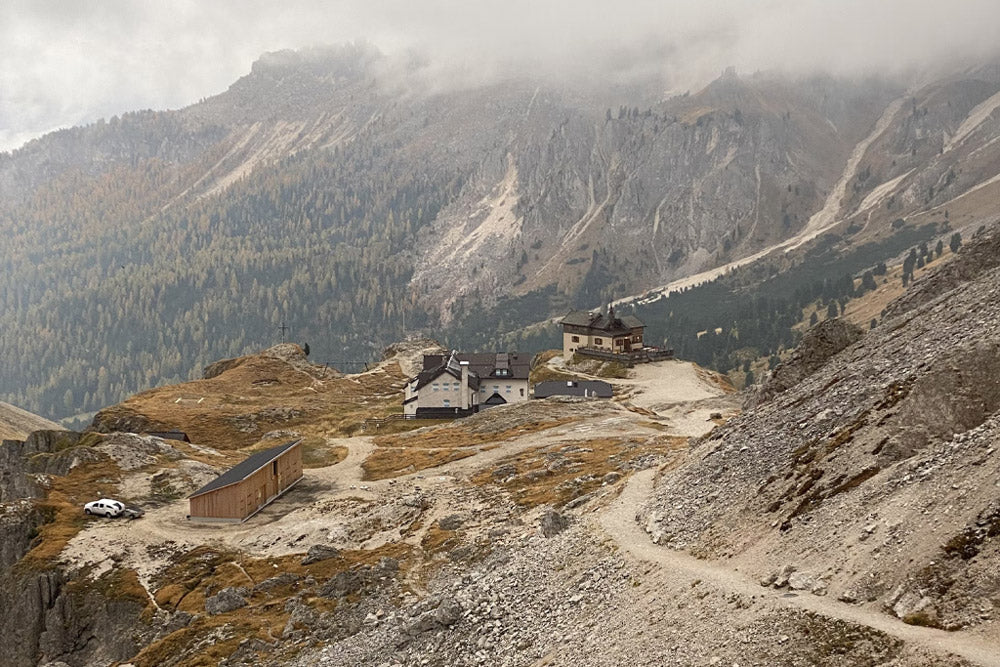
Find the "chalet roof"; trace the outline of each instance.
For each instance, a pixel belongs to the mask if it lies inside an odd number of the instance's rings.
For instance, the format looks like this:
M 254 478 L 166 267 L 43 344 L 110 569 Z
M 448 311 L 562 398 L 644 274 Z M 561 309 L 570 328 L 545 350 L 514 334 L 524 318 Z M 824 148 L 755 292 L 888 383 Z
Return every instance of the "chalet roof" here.
M 246 459 L 190 495 L 189 499 L 242 481 L 300 443 L 300 439 L 276 447 L 254 453 Z
M 421 371 L 416 377 L 416 391 L 444 375 L 449 375 L 459 382 L 461 379 L 461 372 L 460 367 L 456 368 L 454 364 L 449 364 L 448 359 L 443 357 L 443 355 L 425 355 L 425 370 Z M 472 390 L 479 390 L 480 380 L 477 374 L 471 371 L 471 365 L 470 363 L 469 385 Z M 427 368 L 427 356 L 433 356 L 444 360 L 431 368 Z
M 561 320 L 560 324 L 587 328 L 608 335 L 624 334 L 635 328 L 644 328 L 643 322 L 633 315 L 625 315 L 621 317 L 617 317 L 611 308 L 608 314 L 597 313 L 586 311 L 571 311 Z
M 560 395 L 569 396 L 596 396 L 602 398 L 610 398 L 613 394 L 613 388 L 609 383 L 602 381 L 547 381 L 534 384 L 534 398 L 543 398 Z
M 467 353 L 455 352 L 450 355 L 424 355 L 424 370 L 433 369 L 446 363 L 451 357 L 459 361 L 469 361 L 470 374 L 475 374 L 481 381 L 488 378 L 527 379 L 530 371 L 531 355 L 514 352 L 484 353 Z

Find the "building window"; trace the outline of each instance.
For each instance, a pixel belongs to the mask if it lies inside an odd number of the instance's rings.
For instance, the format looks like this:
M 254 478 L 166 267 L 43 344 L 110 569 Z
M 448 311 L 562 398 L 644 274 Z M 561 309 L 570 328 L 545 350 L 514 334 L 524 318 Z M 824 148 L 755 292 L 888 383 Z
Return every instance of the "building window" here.
M 450 407 L 450 400 L 448 399 L 444 399 L 443 402 L 444 407 Z
M 523 397 L 525 392 L 524 387 L 520 388 L 520 396 Z
M 433 383 L 432 386 L 432 390 L 436 392 L 437 391 L 439 391 L 439 387 L 438 383 Z
M 602 345 L 603 341 L 602 338 L 595 338 L 594 340 L 594 344 L 597 345 Z
M 459 383 L 457 382 L 453 382 L 452 384 L 452 388 L 454 391 L 458 391 L 460 387 Z
M 493 389 L 495 393 L 499 393 L 500 387 L 499 385 L 493 385 Z
M 578 338 L 580 337 L 575 335 L 571 337 L 571 342 L 575 343 L 579 343 L 580 339 Z
M 512 390 L 512 386 L 510 385 L 506 385 L 506 393 L 509 394 L 510 394 Z

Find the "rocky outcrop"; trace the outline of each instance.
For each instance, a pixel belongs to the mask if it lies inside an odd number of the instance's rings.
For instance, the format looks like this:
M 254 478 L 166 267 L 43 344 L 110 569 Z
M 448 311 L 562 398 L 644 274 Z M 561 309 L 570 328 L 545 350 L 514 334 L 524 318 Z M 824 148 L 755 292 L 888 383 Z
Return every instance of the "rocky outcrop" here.
M 227 587 L 205 600 L 205 611 L 210 615 L 216 615 L 229 612 L 247 606 L 247 601 L 246 597 L 250 592 L 244 588 L 239 588 Z
M 63 573 L 54 570 L 42 572 L 8 572 L 0 578 L 0 628 L 5 640 L 0 646 L 0 664 L 23 667 L 59 660 L 73 666 L 108 663 L 127 660 L 138 652 L 139 648 L 148 638 L 149 627 L 140 620 L 145 604 L 139 599 L 112 593 L 116 582 L 105 580 L 85 584 L 69 581 Z
M 80 446 L 84 434 L 68 431 L 34 431 L 24 440 L 6 440 L 0 443 L 0 503 L 23 498 L 37 498 L 43 495 L 41 483 L 44 475 L 64 475 L 72 468 L 84 461 L 96 460 L 101 455 L 90 448 Z
M 663 477 L 653 502 L 640 514 L 642 522 L 656 543 L 708 556 L 740 556 L 748 569 L 760 568 L 762 578 L 789 565 L 823 582 L 822 590 L 851 602 L 875 602 L 912 623 L 955 628 L 991 619 L 1000 553 L 1000 521 L 995 521 L 997 448 L 1000 422 L 1000 266 L 980 263 L 993 241 L 992 229 L 945 268 L 924 278 L 926 302 L 889 309 L 896 314 L 846 348 L 842 346 L 857 335 L 850 331 L 819 347 L 820 355 L 800 355 L 801 368 L 810 368 L 809 360 L 826 361 L 809 374 L 799 373 L 781 390 L 695 444 L 690 461 Z
M 247 361 L 246 357 L 235 358 L 220 360 L 206 366 L 203 371 L 202 379 L 210 379 L 218 376 L 227 371 L 238 367 Z
M 50 519 L 33 501 L 43 496 L 48 477 L 65 475 L 82 463 L 107 459 L 113 452 L 101 452 L 95 446 L 105 440 L 101 436 L 64 431 L 35 431 L 23 441 L 7 440 L 0 447 L 0 530 L 0 635 L 6 639 L 0 646 L 0 664 L 16 667 L 58 660 L 70 665 L 106 664 L 132 657 L 146 640 L 147 627 L 139 618 L 146 605 L 145 593 L 123 573 L 113 569 L 94 582 L 68 575 L 59 569 L 36 570 L 18 563 L 33 546 L 40 527 Z
M 97 412 L 91 425 L 90 429 L 99 433 L 111 433 L 118 432 L 137 433 L 163 431 L 168 431 L 174 429 L 171 425 L 151 419 L 144 415 L 124 408 L 120 405 L 116 405 Z
M 5 572 L 19 560 L 28 551 L 33 540 L 37 534 L 37 529 L 45 521 L 42 513 L 37 510 L 32 502 L 23 499 L 18 501 L 0 503 L 0 572 Z
M 829 359 L 860 339 L 863 333 L 858 327 L 845 320 L 835 318 L 821 322 L 808 330 L 788 360 L 783 362 L 776 367 L 766 381 L 753 393 L 747 399 L 748 406 L 758 405 L 768 400 L 794 386 L 826 364 Z

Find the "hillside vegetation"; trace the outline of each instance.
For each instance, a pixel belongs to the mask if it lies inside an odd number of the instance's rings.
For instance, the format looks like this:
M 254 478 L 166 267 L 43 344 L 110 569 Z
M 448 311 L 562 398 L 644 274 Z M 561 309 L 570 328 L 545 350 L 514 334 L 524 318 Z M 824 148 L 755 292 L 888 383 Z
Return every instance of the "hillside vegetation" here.
M 0 158 L 0 306 L 8 319 L 0 334 L 0 398 L 51 419 L 90 414 L 144 388 L 197 378 L 203 365 L 282 341 L 279 325 L 291 325 L 290 340 L 311 345 L 314 360 L 355 371 L 406 332 L 425 332 L 453 347 L 511 346 L 531 351 L 553 347 L 551 334 L 523 332 L 530 323 L 647 290 L 759 253 L 803 233 L 803 247 L 765 259 L 765 268 L 674 298 L 637 313 L 649 320 L 651 340 L 665 339 L 682 354 L 725 371 L 745 362 L 746 348 L 766 356 L 795 342 L 790 329 L 796 299 L 785 287 L 753 286 L 804 261 L 797 279 L 815 295 L 842 297 L 844 275 L 873 266 L 937 233 L 965 227 L 995 201 L 1000 161 L 997 120 L 984 105 L 1000 87 L 995 71 L 983 67 L 944 77 L 903 98 L 899 81 L 726 75 L 699 91 L 662 100 L 649 88 L 562 88 L 526 79 L 431 93 L 399 89 L 409 66 L 363 45 L 265 55 L 225 93 L 178 111 L 135 113 L 49 135 Z M 819 257 L 809 256 L 812 230 L 837 234 L 841 242 L 830 246 L 819 236 Z M 828 261 L 828 255 L 847 253 L 858 261 Z M 722 339 L 696 335 L 722 328 Z

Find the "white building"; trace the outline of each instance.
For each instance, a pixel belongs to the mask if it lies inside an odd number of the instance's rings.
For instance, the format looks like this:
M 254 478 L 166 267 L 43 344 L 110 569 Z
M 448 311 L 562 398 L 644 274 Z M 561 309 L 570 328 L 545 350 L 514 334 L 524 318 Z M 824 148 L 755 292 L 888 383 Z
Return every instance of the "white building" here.
M 528 400 L 528 376 L 530 369 L 530 356 L 516 353 L 463 353 L 453 352 L 449 355 L 425 355 L 422 371 L 408 382 L 403 403 L 405 415 L 430 417 L 458 415 L 464 416 L 492 406 Z

